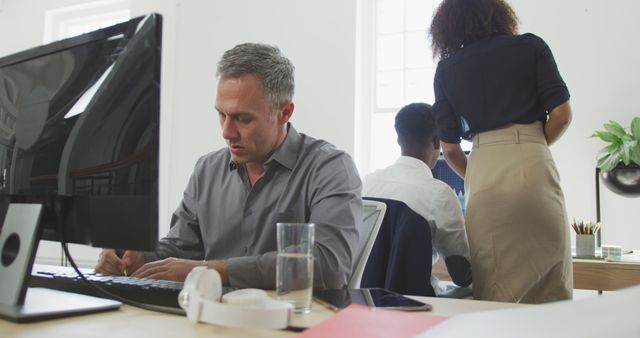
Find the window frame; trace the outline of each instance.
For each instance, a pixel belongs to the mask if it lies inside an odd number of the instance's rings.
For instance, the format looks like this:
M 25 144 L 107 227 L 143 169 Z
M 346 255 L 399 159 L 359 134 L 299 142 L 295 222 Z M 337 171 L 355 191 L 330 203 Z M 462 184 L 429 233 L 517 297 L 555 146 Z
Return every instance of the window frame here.
M 99 21 L 100 23 L 89 28 L 81 29 L 84 32 L 91 31 L 131 19 L 131 5 L 130 0 L 102 0 L 92 2 L 52 9 L 45 12 L 45 22 L 43 36 L 43 43 L 48 43 L 81 34 L 77 33 L 71 34 L 67 33 L 72 27 L 78 27 L 82 25 L 86 27 L 87 23 Z

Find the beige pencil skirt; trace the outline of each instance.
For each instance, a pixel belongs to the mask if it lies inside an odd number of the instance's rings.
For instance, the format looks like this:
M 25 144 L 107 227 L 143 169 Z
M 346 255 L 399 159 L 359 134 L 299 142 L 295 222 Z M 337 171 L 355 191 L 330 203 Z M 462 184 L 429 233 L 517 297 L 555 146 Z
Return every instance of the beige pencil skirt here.
M 572 267 L 569 230 L 563 194 L 559 181 L 559 176 L 545 139 L 541 121 L 527 125 L 512 124 L 505 127 L 475 135 L 473 149 L 470 155 L 466 171 L 465 184 L 467 199 L 466 224 L 470 247 L 473 281 L 473 294 L 475 299 L 527 303 L 542 303 L 572 298 Z

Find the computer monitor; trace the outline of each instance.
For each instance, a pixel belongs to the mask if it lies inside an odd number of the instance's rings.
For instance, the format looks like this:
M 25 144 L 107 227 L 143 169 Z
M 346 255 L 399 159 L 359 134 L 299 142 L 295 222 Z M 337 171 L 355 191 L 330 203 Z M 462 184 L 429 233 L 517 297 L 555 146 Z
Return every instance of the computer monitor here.
M 41 223 L 43 239 L 60 240 L 62 234 L 67 242 L 112 248 L 151 250 L 157 241 L 160 71 L 161 19 L 160 15 L 150 15 L 85 34 L 24 51 L 0 59 L 0 220 L 4 219 L 9 203 L 38 203 L 44 206 Z
M 39 293 L 31 292 L 25 303 L 28 278 L 39 239 L 61 240 L 107 248 L 153 250 L 158 238 L 158 203 L 160 75 L 162 20 L 160 15 L 152 14 L 109 27 L 0 58 L 0 315 L 15 320 L 53 316 L 113 307 L 113 303 L 109 304 L 80 303 L 73 309 L 44 306 Z M 70 306 L 79 297 L 63 297 Z

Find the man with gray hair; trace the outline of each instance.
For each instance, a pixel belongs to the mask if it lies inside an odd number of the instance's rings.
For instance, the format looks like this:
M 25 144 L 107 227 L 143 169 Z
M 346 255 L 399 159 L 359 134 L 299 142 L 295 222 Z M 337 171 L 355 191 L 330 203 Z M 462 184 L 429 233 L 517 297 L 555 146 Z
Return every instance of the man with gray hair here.
M 103 250 L 96 268 L 97 272 L 112 274 L 130 273 L 136 277 L 183 281 L 193 267 L 205 265 L 218 271 L 225 286 L 275 289 L 276 243 L 276 222 L 307 222 L 316 224 L 314 255 L 314 288 L 340 288 L 346 286 L 352 267 L 352 259 L 358 237 L 356 225 L 362 219 L 361 182 L 351 157 L 328 143 L 297 132 L 289 122 L 294 110 L 294 67 L 278 48 L 264 44 L 246 43 L 238 45 L 224 53 L 217 69 L 218 83 L 216 105 L 223 136 L 229 146 L 203 156 L 197 162 L 181 203 L 173 215 L 169 234 L 159 241 L 156 251 L 146 253 L 126 251 L 121 255 L 112 250 Z

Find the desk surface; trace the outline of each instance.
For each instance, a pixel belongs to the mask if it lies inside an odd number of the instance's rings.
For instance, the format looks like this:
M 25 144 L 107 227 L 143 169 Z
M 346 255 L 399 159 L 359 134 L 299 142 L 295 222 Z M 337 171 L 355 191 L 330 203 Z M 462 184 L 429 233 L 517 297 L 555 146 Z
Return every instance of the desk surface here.
M 252 330 L 227 328 L 200 323 L 194 324 L 185 317 L 156 313 L 135 308 L 125 305 L 120 310 L 33 323 L 21 324 L 0 320 L 0 337 L 30 338 L 69 337 L 107 337 L 111 338 L 128 337 L 151 337 L 156 338 L 171 337 L 288 337 L 296 334 L 296 332 L 281 330 Z M 426 297 L 412 297 L 433 305 L 433 311 L 423 313 L 448 316 L 465 313 L 510 308 L 524 305 L 494 302 Z M 304 315 L 294 315 L 291 324 L 301 326 L 311 326 L 331 317 L 334 312 L 314 302 L 312 313 Z

